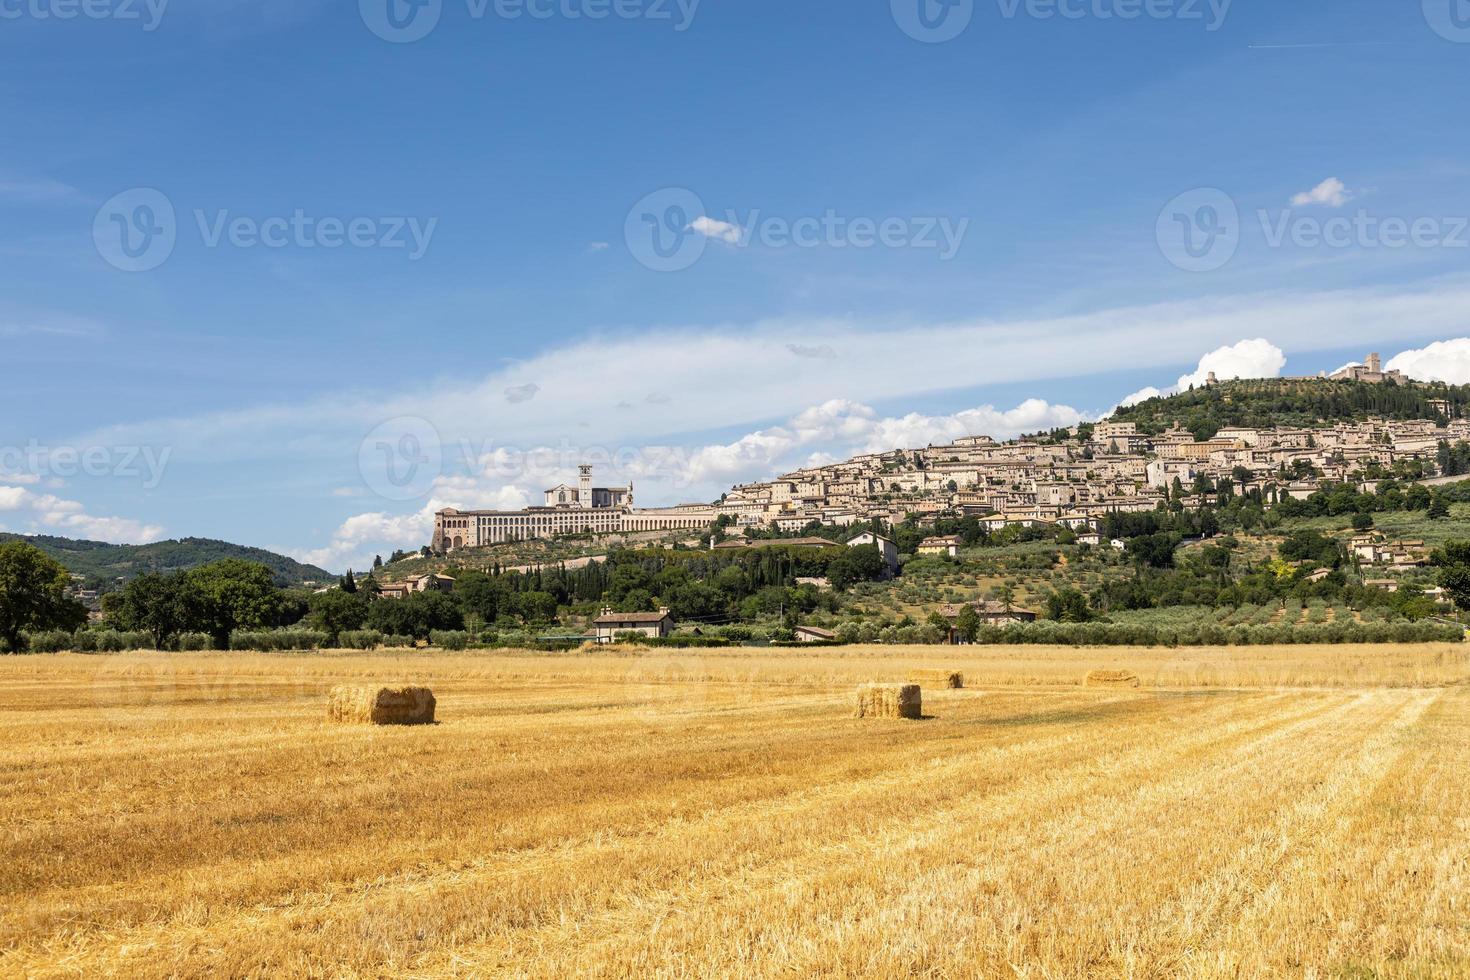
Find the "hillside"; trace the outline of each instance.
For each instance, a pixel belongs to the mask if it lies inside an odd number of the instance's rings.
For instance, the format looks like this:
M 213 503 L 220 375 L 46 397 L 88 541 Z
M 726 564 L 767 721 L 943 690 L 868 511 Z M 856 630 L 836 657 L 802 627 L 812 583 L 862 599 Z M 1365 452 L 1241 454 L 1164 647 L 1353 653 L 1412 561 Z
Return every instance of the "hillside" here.
M 1115 411 L 1113 421 L 1135 422 L 1142 433 L 1156 434 L 1177 425 L 1204 439 L 1212 437 L 1221 427 L 1236 426 L 1267 428 L 1274 426 L 1318 427 L 1338 422 L 1360 421 L 1373 416 L 1393 420 L 1435 419 L 1441 416 L 1428 402 L 1439 399 L 1450 401 L 1453 414 L 1463 416 L 1470 407 L 1470 386 L 1371 384 L 1320 379 L 1270 379 L 1232 381 L 1148 400 Z
M 92 587 L 109 585 L 119 578 L 131 578 L 147 572 L 170 572 L 189 569 L 227 558 L 236 558 L 264 564 L 273 571 L 278 585 L 289 586 L 332 581 L 336 577 L 324 570 L 263 549 L 248 547 L 210 539 L 188 538 L 141 545 L 120 545 L 47 536 L 29 536 L 0 532 L 0 542 L 18 540 L 30 543 L 62 563 L 72 573 L 85 576 Z

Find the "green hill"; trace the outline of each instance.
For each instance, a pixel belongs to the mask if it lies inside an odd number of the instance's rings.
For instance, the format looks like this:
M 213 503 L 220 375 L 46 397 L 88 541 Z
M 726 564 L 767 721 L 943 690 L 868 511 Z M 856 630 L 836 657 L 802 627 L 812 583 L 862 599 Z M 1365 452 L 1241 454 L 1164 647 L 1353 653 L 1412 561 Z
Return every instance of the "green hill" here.
M 1392 420 L 1439 419 L 1441 414 L 1428 403 L 1432 400 L 1448 400 L 1455 415 L 1464 415 L 1470 408 L 1470 386 L 1450 386 L 1442 384 L 1371 384 L 1320 379 L 1271 379 L 1230 381 L 1149 400 L 1115 411 L 1113 421 L 1135 422 L 1142 433 L 1156 434 L 1177 425 L 1206 440 L 1222 428 L 1239 426 L 1261 428 L 1276 426 L 1319 427 L 1328 424 L 1378 417 Z
M 297 586 L 312 582 L 328 583 L 337 577 L 324 570 L 263 549 L 242 546 L 216 540 L 193 538 L 163 541 L 144 545 L 120 545 L 47 536 L 29 536 L 0 532 L 0 542 L 18 540 L 30 543 L 62 563 L 71 573 L 85 576 L 90 587 L 110 587 L 118 578 L 129 579 L 148 572 L 170 572 L 189 569 L 227 558 L 238 558 L 266 565 L 274 573 L 278 586 Z

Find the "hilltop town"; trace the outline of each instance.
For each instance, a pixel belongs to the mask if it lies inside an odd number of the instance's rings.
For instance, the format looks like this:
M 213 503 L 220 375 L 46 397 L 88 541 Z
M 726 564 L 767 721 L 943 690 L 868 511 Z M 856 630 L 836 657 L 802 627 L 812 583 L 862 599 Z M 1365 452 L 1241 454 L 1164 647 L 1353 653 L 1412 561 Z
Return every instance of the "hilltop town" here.
M 1399 416 L 1414 411 L 1424 417 L 1400 418 L 1365 413 L 1361 418 L 1318 419 L 1316 424 L 1219 426 L 1206 437 L 1177 423 L 1153 431 L 1145 411 L 1137 422 L 1122 411 L 1109 420 L 1001 442 L 983 434 L 965 437 L 948 444 L 864 454 L 840 462 L 801 468 L 767 481 L 736 486 L 712 504 L 650 509 L 632 507 L 632 488 L 593 488 L 591 467 L 582 467 L 580 486 L 561 485 L 546 491 L 546 505 L 521 511 L 442 511 L 437 515 L 431 550 L 445 555 L 466 548 L 584 533 L 601 534 L 698 530 L 717 523 L 734 533 L 755 529 L 794 533 L 814 525 L 845 527 L 860 523 L 974 517 L 991 534 L 1011 527 L 1060 526 L 1085 535 L 1096 531 L 1104 515 L 1154 511 L 1171 497 L 1198 487 L 1228 485 L 1243 496 L 1257 490 L 1265 507 L 1288 495 L 1300 499 L 1329 484 L 1351 484 L 1371 492 L 1383 478 L 1420 479 L 1442 473 L 1444 447 L 1470 441 L 1470 419 L 1460 418 L 1459 392 L 1412 387 L 1395 373 L 1382 372 L 1378 355 L 1369 355 L 1366 365 L 1348 367 L 1331 379 L 1288 379 L 1289 384 L 1336 397 L 1351 391 L 1363 405 L 1391 402 L 1374 388 L 1413 394 L 1393 405 Z M 1205 387 L 1222 390 L 1228 404 L 1231 386 L 1261 383 L 1218 383 L 1211 376 Z M 1236 401 L 1251 402 L 1244 388 Z

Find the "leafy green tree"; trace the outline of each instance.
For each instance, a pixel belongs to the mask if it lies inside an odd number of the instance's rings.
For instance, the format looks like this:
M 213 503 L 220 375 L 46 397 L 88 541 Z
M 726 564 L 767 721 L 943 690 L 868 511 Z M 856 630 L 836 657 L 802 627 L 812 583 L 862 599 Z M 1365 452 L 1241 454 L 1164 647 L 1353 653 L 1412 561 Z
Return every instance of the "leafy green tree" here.
M 449 595 L 437 592 L 411 593 L 402 599 L 383 599 L 371 603 L 367 623 L 370 627 L 386 634 L 413 636 L 418 639 L 427 639 L 433 630 L 464 630 L 464 614 L 458 603 Z
M 11 652 L 21 652 L 25 647 L 24 635 L 26 631 L 51 630 L 75 630 L 87 621 L 86 608 L 64 595 L 71 579 L 63 566 L 32 545 L 22 542 L 0 543 L 0 638 Z
M 147 632 L 152 637 L 155 648 L 161 650 L 171 649 L 180 634 L 191 629 L 197 617 L 199 601 L 190 577 L 187 573 L 164 574 L 146 573 L 129 582 L 108 606 L 109 617 L 123 629 Z
M 310 617 L 316 627 L 329 635 L 332 643 L 336 643 L 341 632 L 360 629 L 366 624 L 369 610 L 369 600 L 360 592 L 347 592 L 340 590 L 330 590 L 312 596 L 310 603 Z
M 1128 543 L 1128 552 L 1139 565 L 1156 568 L 1167 568 L 1173 565 L 1175 552 L 1180 542 L 1180 537 L 1174 533 L 1158 533 L 1136 537 Z
M 882 577 L 885 571 L 884 562 L 876 544 L 845 548 L 843 553 L 832 559 L 828 565 L 827 576 L 832 585 L 839 590 L 845 589 L 860 581 L 875 581 Z
M 519 614 L 527 622 L 549 622 L 555 620 L 558 608 L 556 596 L 546 591 L 530 591 L 518 594 L 516 603 Z
M 959 638 L 966 643 L 973 643 L 977 639 L 981 626 L 981 621 L 978 613 L 972 605 L 966 603 L 960 610 L 954 624 L 954 627 Z
M 195 606 L 193 619 L 202 631 L 210 634 L 217 650 L 229 649 L 230 634 L 238 629 L 259 629 L 274 626 L 278 610 L 278 597 L 270 569 L 263 565 L 238 559 L 225 559 L 193 570 L 188 575 L 192 586 Z
M 1005 583 L 994 589 L 995 598 L 1001 603 L 1004 611 L 1008 613 L 1012 610 L 1016 595 L 1015 589 L 1010 583 Z
M 341 593 L 354 594 L 359 590 L 353 573 L 350 568 L 341 579 L 339 584 Z
M 1431 565 L 1438 567 L 1438 583 L 1461 610 L 1470 610 L 1470 541 L 1453 541 L 1434 551 L 1431 556 Z
M 1443 495 L 1437 493 L 1432 495 L 1430 503 L 1425 516 L 1430 519 L 1437 520 L 1447 518 L 1450 513 L 1448 505 Z
M 502 611 L 509 609 L 509 589 L 505 578 L 501 576 L 491 576 L 479 571 L 461 571 L 457 577 L 455 594 L 465 614 L 477 617 L 483 624 L 495 623 Z
M 1085 594 L 1074 588 L 1067 588 L 1051 594 L 1047 599 L 1047 618 L 1058 622 L 1083 623 L 1092 621 L 1095 617 Z

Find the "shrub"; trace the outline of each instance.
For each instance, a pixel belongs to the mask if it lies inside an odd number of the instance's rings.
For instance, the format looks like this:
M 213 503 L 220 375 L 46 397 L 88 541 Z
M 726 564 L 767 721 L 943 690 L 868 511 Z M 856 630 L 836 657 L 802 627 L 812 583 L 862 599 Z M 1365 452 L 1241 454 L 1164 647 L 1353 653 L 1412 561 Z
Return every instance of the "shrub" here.
M 185 633 L 180 635 L 177 645 L 178 650 L 186 652 L 199 651 L 207 651 L 212 649 L 212 639 L 207 633 Z
M 26 649 L 33 653 L 57 653 L 72 649 L 74 644 L 74 634 L 57 630 L 51 630 L 26 635 Z
M 360 650 L 373 650 L 384 644 L 384 637 L 381 632 L 374 630 L 351 630 L 340 633 L 338 642 L 343 649 Z
M 148 649 L 152 647 L 152 639 L 148 634 L 137 632 L 121 632 L 114 630 L 88 630 L 77 633 L 74 639 L 74 649 L 80 652 L 119 652 Z
M 302 651 L 319 649 L 328 643 L 330 637 L 323 632 L 300 629 L 288 629 L 271 631 L 236 631 L 231 635 L 230 646 L 232 650 L 263 652 Z
M 445 650 L 454 651 L 462 651 L 468 649 L 471 638 L 467 632 L 454 630 L 433 630 L 430 634 L 430 642 L 431 646 Z

